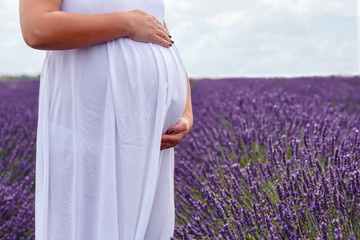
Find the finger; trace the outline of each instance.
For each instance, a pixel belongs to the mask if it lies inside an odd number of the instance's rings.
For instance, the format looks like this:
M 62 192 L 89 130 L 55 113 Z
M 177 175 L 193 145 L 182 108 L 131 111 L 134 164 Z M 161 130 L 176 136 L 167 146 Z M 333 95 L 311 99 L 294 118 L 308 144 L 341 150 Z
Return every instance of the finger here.
M 158 35 L 170 43 L 173 44 L 174 42 L 170 37 L 167 32 L 163 29 L 161 30 L 160 30 Z
M 163 134 L 161 138 L 161 142 L 164 143 L 176 143 L 176 144 L 180 142 L 182 140 L 182 136 L 177 135 L 173 135 Z
M 165 31 L 168 37 L 169 36 L 171 38 L 169 31 L 164 27 Z
M 167 28 L 162 24 L 158 21 L 156 19 L 156 27 L 163 32 L 164 32 L 164 34 L 170 38 L 171 38 L 170 34 Z
M 172 46 L 171 42 L 168 41 L 161 37 L 157 35 L 155 35 L 154 38 L 154 43 L 158 44 L 164 47 L 168 48 Z
M 157 21 L 156 24 L 156 26 L 155 27 L 166 35 L 171 41 L 171 37 L 168 31 L 165 27 L 165 26 L 161 24 L 161 23 Z
M 180 121 L 178 122 L 174 125 L 172 125 L 168 128 L 167 133 L 169 134 L 173 134 L 171 135 L 186 131 L 186 129 L 187 129 L 185 124 L 184 124 Z M 171 130 L 172 129 L 174 130 Z
M 177 146 L 175 145 L 177 144 L 163 144 L 162 146 L 161 144 L 160 150 L 167 149 L 173 147 Z
M 167 31 L 162 23 L 160 22 L 155 18 L 155 20 L 157 27 L 159 27 L 165 30 L 166 33 Z M 169 35 L 169 34 L 168 33 L 168 35 Z
M 176 144 L 165 143 L 161 143 L 161 147 L 164 148 L 169 148 L 175 146 Z
M 160 21 L 158 21 L 158 19 L 156 17 L 152 15 L 153 19 L 158 25 L 162 25 Z
M 175 134 L 175 127 L 171 126 L 171 128 L 170 126 L 166 133 L 169 134 Z
M 169 31 L 165 22 L 165 20 L 163 20 L 163 24 L 162 24 L 164 28 L 166 31 L 166 32 L 170 37 L 171 38 Z
M 166 149 L 176 146 L 173 144 L 168 144 L 162 143 L 160 147 L 160 150 Z
M 165 40 L 172 45 L 174 43 L 173 41 L 167 33 L 166 30 L 162 27 L 157 29 L 159 31 L 155 34 L 157 35 Z

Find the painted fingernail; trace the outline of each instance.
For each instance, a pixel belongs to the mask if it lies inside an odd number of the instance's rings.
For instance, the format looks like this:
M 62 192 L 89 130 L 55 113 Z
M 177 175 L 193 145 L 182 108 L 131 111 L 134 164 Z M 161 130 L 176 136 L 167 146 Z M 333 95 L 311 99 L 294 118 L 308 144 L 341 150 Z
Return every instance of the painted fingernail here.
M 169 42 L 169 46 L 172 46 L 171 42 L 170 44 Z
M 174 132 L 174 129 L 172 127 L 169 131 L 170 134 Z
M 173 36 L 169 35 L 170 38 L 173 38 L 171 37 Z
M 175 41 L 171 40 L 172 43 L 175 43 L 173 42 Z

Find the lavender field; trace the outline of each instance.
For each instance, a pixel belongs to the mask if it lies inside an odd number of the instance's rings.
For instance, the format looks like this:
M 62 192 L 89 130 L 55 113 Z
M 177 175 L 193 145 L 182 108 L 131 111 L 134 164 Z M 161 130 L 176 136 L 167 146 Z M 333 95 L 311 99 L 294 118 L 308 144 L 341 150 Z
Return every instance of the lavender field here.
M 268 79 L 230 79 L 218 81 L 205 79 L 196 81 L 192 89 L 194 124 L 192 131 L 175 149 L 175 187 L 176 221 L 174 239 L 360 239 L 360 87 L 360 77 L 346 78 L 331 77 L 326 78 Z M 38 82 L 6 82 L 0 85 L 0 239 L 34 239 L 35 134 L 36 130 Z
M 37 115 L 38 91 L 38 82 L 0 82 L 0 239 L 12 240 L 23 239 L 34 239 L 34 229 L 35 221 L 34 217 L 35 165 L 35 154 L 36 144 L 35 140 Z

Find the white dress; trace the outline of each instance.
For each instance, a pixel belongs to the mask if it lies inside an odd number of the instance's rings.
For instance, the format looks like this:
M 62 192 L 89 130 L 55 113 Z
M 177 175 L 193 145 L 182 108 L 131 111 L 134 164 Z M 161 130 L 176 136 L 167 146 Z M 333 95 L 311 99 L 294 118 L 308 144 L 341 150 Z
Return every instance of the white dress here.
M 185 107 L 187 92 L 187 85 L 184 67 L 175 45 L 169 48 L 154 44 L 134 41 L 127 38 L 122 38 L 108 42 L 73 50 L 47 51 L 42 71 L 40 86 L 36 162 L 35 223 L 35 240 L 168 240 L 173 234 L 175 217 L 173 176 L 174 170 L 174 148 L 160 150 L 161 134 L 166 132 L 169 126 L 176 123 L 180 119 Z M 76 13 L 92 14 L 140 9 L 152 14 L 161 22 L 163 21 L 164 7 L 162 0 L 63 0 L 61 10 Z

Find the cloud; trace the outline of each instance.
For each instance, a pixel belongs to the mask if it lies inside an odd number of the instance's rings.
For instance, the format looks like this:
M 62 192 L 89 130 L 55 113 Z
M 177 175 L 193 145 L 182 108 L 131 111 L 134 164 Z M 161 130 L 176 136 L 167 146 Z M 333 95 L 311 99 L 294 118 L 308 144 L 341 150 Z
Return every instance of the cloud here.
M 358 19 L 359 14 L 357 1 L 351 0 L 227 0 L 223 1 L 207 0 L 189 1 L 165 0 L 166 7 L 165 18 L 190 76 L 194 77 L 213 76 L 284 76 L 311 75 L 352 74 L 359 74 L 359 63 L 360 59 L 358 49 L 360 43 L 358 35 L 359 29 Z M 40 72 L 45 52 L 32 49 L 25 45 L 21 35 L 18 17 L 18 1 L 10 0 L 0 0 L 0 64 L 0 75 L 7 74 L 36 74 Z
M 190 9 L 178 9 L 174 0 L 168 0 L 168 6 L 170 5 L 166 19 L 171 23 L 181 22 L 181 26 L 174 24 L 172 30 L 176 38 L 190 75 L 200 76 L 284 76 L 346 74 L 358 74 L 357 19 L 356 2 L 352 0 L 339 1 L 335 0 L 304 0 L 300 1 L 278 0 L 257 0 L 249 1 L 229 0 L 221 4 L 213 0 L 206 1 L 200 0 Z M 200 6 L 205 6 L 202 10 Z
M 25 44 L 21 34 L 18 12 L 18 1 L 10 0 L 0 0 L 0 39 L 0 75 L 39 74 L 40 72 L 44 55 L 44 52 L 32 49 Z

